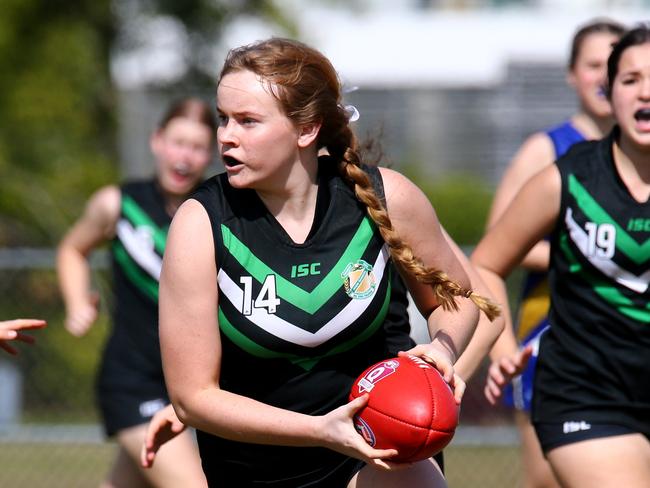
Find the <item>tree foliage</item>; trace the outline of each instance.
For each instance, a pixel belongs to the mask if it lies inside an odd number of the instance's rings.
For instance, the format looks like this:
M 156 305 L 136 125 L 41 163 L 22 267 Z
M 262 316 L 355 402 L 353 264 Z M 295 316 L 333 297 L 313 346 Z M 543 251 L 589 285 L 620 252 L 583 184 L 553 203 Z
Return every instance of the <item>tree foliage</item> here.
M 425 175 L 417 165 L 406 165 L 402 171 L 416 183 L 427 196 L 434 207 L 439 220 L 451 237 L 462 246 L 471 246 L 477 244 L 483 234 L 493 194 L 492 187 L 475 175 L 458 173 L 441 174 L 434 177 Z
M 152 17 L 163 15 L 173 17 L 185 27 L 192 46 L 188 51 L 190 69 L 174 86 L 162 87 L 170 92 L 189 94 L 207 78 L 198 65 L 195 53 L 208 44 L 217 42 L 222 25 L 238 13 L 252 13 L 282 21 L 272 2 L 263 0 L 74 0 L 0 0 L 0 247 L 29 246 L 54 246 L 71 222 L 79 216 L 88 197 L 100 186 L 118 181 L 120 176 L 117 151 L 118 91 L 111 78 L 110 59 L 128 39 L 122 39 L 123 21 L 115 12 L 127 4 Z M 46 318 L 50 326 L 37 335 L 37 347 L 23 348 L 16 362 L 23 371 L 26 387 L 24 416 L 32 420 L 45 414 L 50 421 L 93 418 L 92 383 L 99 357 L 98 350 L 108 331 L 108 311 L 110 307 L 110 284 L 106 272 L 94 273 L 93 277 L 103 296 L 101 317 L 90 333 L 82 339 L 73 338 L 62 327 L 62 307 L 53 271 L 0 269 L 0 318 L 35 316 Z
M 4 0 L 0 5 L 0 173 L 2 180 L 0 191 L 0 245 L 31 245 L 52 243 L 58 236 L 69 214 L 78 213 L 82 201 L 90 190 L 115 176 L 114 157 L 114 138 L 113 91 L 108 74 L 108 53 L 113 33 L 109 0 L 80 0 L 73 3 L 62 0 Z
M 130 42 L 124 24 L 130 20 L 115 14 L 124 11 L 152 17 L 167 16 L 175 19 L 185 28 L 190 44 L 186 54 L 189 68 L 183 79 L 174 81 L 178 86 L 165 88 L 189 93 L 206 82 L 206 74 L 201 71 L 199 54 L 219 39 L 220 29 L 236 15 L 249 14 L 265 17 L 283 25 L 290 25 L 270 0 L 75 0 L 1 0 L 0 5 L 0 195 L 0 247 L 24 245 L 51 245 L 57 242 L 66 226 L 79 215 L 88 196 L 100 186 L 118 180 L 116 128 L 117 120 L 117 91 L 110 77 L 110 57 Z

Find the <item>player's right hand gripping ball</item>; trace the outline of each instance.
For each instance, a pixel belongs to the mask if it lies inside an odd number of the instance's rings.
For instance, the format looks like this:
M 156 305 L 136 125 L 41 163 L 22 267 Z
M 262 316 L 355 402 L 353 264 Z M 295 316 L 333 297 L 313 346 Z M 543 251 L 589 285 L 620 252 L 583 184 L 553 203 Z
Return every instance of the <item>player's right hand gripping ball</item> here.
M 413 462 L 428 458 L 442 450 L 452 439 L 458 422 L 459 410 L 450 387 L 435 368 L 418 357 L 412 356 L 404 356 L 381 361 L 371 366 L 362 373 L 354 383 L 349 396 L 350 400 L 369 393 L 369 402 L 355 417 L 355 427 L 370 445 L 378 449 L 396 449 L 399 454 L 389 460 L 393 462 Z

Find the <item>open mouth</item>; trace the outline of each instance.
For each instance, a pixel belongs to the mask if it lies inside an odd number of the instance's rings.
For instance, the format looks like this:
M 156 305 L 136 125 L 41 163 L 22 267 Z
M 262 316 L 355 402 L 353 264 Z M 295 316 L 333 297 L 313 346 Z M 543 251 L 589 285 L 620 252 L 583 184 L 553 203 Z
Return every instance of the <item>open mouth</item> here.
M 189 173 L 189 168 L 187 165 L 181 164 L 177 164 L 173 167 L 173 171 L 178 175 L 184 177 L 188 175 Z
M 650 107 L 648 108 L 644 108 L 640 109 L 635 112 L 634 117 L 637 121 L 650 121 Z
M 242 164 L 240 161 L 235 158 L 231 157 L 232 156 L 223 155 L 222 157 L 222 161 L 225 166 L 229 168 L 232 168 Z

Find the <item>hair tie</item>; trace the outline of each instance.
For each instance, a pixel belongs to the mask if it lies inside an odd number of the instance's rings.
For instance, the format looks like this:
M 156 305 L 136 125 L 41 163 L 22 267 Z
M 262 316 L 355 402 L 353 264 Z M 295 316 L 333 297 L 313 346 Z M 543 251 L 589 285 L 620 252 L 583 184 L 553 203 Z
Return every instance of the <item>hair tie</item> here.
M 473 293 L 474 293 L 473 290 L 469 289 L 471 290 L 465 290 L 464 295 L 465 298 L 470 298 Z
M 357 121 L 360 117 L 360 114 L 358 110 L 355 106 L 350 104 L 351 105 L 348 105 L 342 106 L 343 110 L 345 113 L 347 117 L 349 122 L 353 122 Z

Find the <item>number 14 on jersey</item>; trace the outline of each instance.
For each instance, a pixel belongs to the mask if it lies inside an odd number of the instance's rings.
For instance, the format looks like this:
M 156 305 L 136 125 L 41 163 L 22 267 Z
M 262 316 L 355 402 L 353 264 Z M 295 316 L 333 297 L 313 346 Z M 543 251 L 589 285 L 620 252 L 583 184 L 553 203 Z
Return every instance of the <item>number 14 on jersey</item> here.
M 270 314 L 275 314 L 277 308 L 280 304 L 280 300 L 277 296 L 276 289 L 276 282 L 275 275 L 271 274 L 266 276 L 261 289 L 254 301 L 252 297 L 253 279 L 251 276 L 244 276 L 240 278 L 240 282 L 243 286 L 243 294 L 242 313 L 245 315 L 252 315 L 253 308 L 264 309 Z

